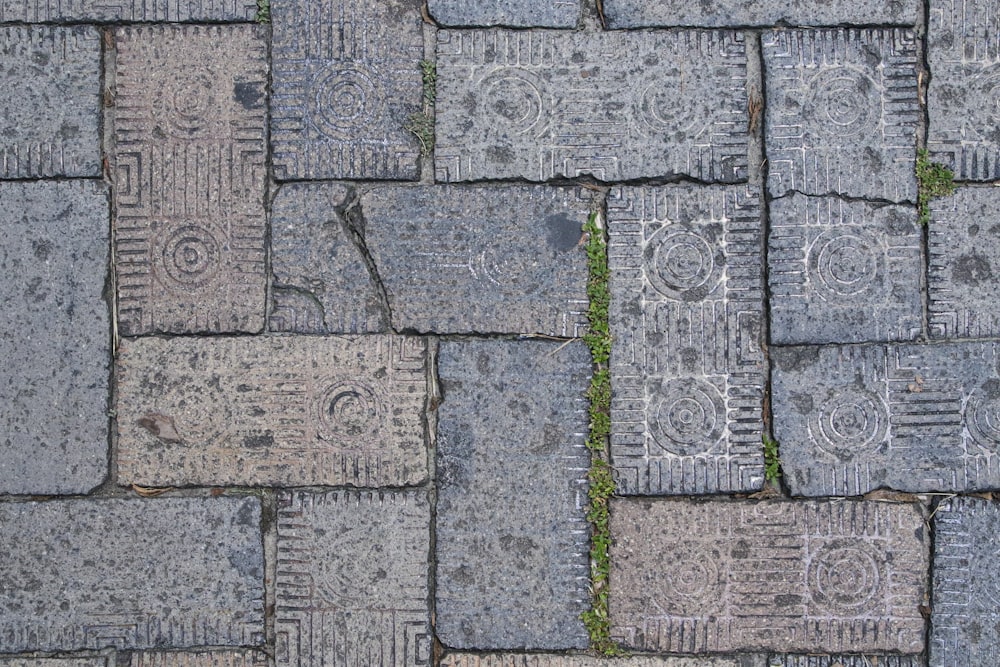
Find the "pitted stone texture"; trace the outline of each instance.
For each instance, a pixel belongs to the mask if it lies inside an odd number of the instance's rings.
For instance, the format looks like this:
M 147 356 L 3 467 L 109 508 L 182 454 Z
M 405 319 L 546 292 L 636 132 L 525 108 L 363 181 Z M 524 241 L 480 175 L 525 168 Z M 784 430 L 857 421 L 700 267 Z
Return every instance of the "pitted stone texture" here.
M 133 0 L 60 0 L 56 3 L 49 0 L 0 0 L 0 21 L 33 23 L 46 22 L 149 22 L 247 21 L 253 20 L 258 10 L 256 0 Z
M 93 27 L 8 26 L 0 28 L 0 69 L 4 74 L 4 93 L 0 108 L 0 178 L 81 177 L 101 177 L 101 159 L 99 126 L 101 110 L 101 45 L 99 32 Z
M 430 507 L 424 491 L 333 491 L 324 493 L 281 492 L 278 498 L 277 573 L 275 623 L 276 640 L 275 663 L 278 667 L 307 667 L 311 665 L 393 667 L 432 665 L 432 637 L 428 599 L 430 535 Z
M 199 651 L 137 651 L 132 653 L 129 667 L 267 667 L 267 656 L 263 651 L 249 650 L 201 650 Z
M 928 550 L 922 515 L 917 505 L 846 501 L 828 502 L 683 501 L 612 499 L 611 514 L 610 612 L 613 637 L 628 649 L 691 653 L 776 648 L 801 652 L 892 651 L 917 654 L 924 648 L 924 623 L 918 607 L 925 603 Z
M 784 30 L 765 33 L 762 39 L 768 107 L 764 132 L 768 156 L 768 189 L 773 196 L 782 196 L 792 190 L 814 195 L 833 194 L 896 201 L 916 201 L 915 146 L 919 114 L 917 84 L 917 48 L 913 29 L 827 29 L 823 30 Z
M 1000 647 L 1000 630 L 996 622 L 996 610 L 1000 600 L 1000 569 L 998 565 L 996 536 L 1000 530 L 1000 512 L 996 503 L 974 498 L 951 498 L 941 504 L 934 515 L 935 545 L 929 663 L 931 667 L 976 667 L 995 664 Z
M 753 656 L 727 657 L 639 657 L 604 659 L 578 655 L 569 656 L 535 653 L 537 654 L 469 654 L 456 653 L 443 656 L 439 667 L 756 667 L 762 664 Z
M 269 319 L 271 330 L 303 333 L 369 333 L 387 331 L 388 325 L 376 284 L 342 213 L 353 193 L 349 187 L 335 183 L 283 184 L 272 205 L 271 224 L 271 264 L 274 280 L 272 287 L 272 308 Z
M 452 27 L 471 26 L 477 27 L 490 26 L 568 28 L 576 28 L 581 16 L 580 0 L 429 0 L 428 5 L 429 12 L 440 25 Z
M 117 34 L 117 93 L 114 117 L 116 192 L 115 218 L 119 329 L 125 336 L 159 332 L 258 332 L 263 328 L 265 292 L 264 142 L 267 71 L 263 33 L 254 26 L 160 26 L 118 29 Z
M 822 0 L 728 0 L 709 2 L 691 2 L 687 0 L 603 0 L 603 10 L 608 26 L 613 29 L 626 28 L 695 26 L 712 27 L 737 27 L 750 26 L 767 27 L 779 24 L 798 26 L 831 26 L 851 23 L 861 25 L 884 24 L 915 25 L 920 14 L 920 4 L 915 0 L 876 0 L 860 3 L 841 0 L 834 2 Z
M 477 341 L 441 343 L 438 369 L 444 398 L 438 410 L 438 461 L 436 633 L 443 644 L 452 648 L 539 649 L 587 648 L 589 638 L 578 616 L 589 607 L 588 528 L 584 515 L 589 457 L 585 444 L 587 422 L 585 394 L 590 378 L 590 357 L 584 344 L 531 341 Z
M 781 445 L 781 457 L 787 483 L 795 496 L 858 495 L 882 487 L 914 492 L 961 492 L 1000 486 L 1000 428 L 996 422 L 1000 405 L 1000 350 L 997 343 L 951 343 L 939 345 L 907 345 L 772 349 L 774 434 Z
M 589 174 L 603 181 L 683 175 L 714 182 L 739 182 L 747 179 L 747 129 L 746 56 L 742 33 L 705 31 L 610 33 L 487 30 L 445 31 L 437 33 L 436 180 L 445 182 L 508 178 L 538 181 Z
M 772 656 L 767 667 L 926 667 L 926 662 L 925 658 L 914 656 L 883 655 L 796 655 Z
M 109 658 L 105 656 L 96 656 L 94 657 L 58 658 L 35 658 L 31 657 L 23 658 L 12 657 L 0 658 L 0 667 L 109 667 Z
M 582 231 L 591 207 L 591 197 L 582 189 L 529 186 L 468 187 L 464 186 L 410 187 L 379 187 L 362 196 L 366 243 L 387 292 L 393 327 L 397 330 L 445 333 L 534 333 L 555 336 L 577 337 L 586 329 L 588 271 Z
M 771 316 L 771 341 L 776 344 L 880 342 L 915 339 L 922 333 L 921 268 L 922 261 L 921 232 L 913 206 L 874 204 L 831 197 L 810 197 L 795 193 L 771 202 L 768 260 Z
M 324 179 L 337 178 L 414 180 L 418 177 L 419 142 L 404 129 L 410 115 L 421 111 L 423 98 L 420 62 L 424 54 L 420 0 L 275 0 L 270 4 L 273 27 L 273 91 L 271 109 L 271 141 L 275 174 L 278 179 Z
M 5 305 L 5 316 L 0 326 L 0 391 L 0 493 L 25 494 L 87 493 L 102 482 L 107 472 L 108 428 L 108 371 L 111 360 L 109 314 L 103 294 L 108 268 L 108 192 L 99 182 L 0 182 L 0 225 L 4 239 L 0 251 L 0 267 L 6 277 L 0 284 L 0 299 Z
M 612 350 L 611 452 L 618 477 L 619 494 L 670 494 L 748 491 L 763 485 L 763 455 L 761 445 L 762 402 L 766 363 L 761 346 L 763 307 L 760 207 L 758 192 L 746 186 L 702 186 L 680 185 L 657 188 L 623 188 L 610 192 L 608 215 Z
M 980 338 L 1000 336 L 1000 314 L 997 310 L 1000 295 L 1000 189 L 989 187 L 961 187 L 950 197 L 933 200 L 930 205 L 932 222 L 929 226 L 929 266 L 928 273 L 930 330 L 931 336 L 943 338 Z
M 427 473 L 423 418 L 426 395 L 426 344 L 423 339 L 385 336 L 347 337 L 283 337 L 137 339 L 122 342 L 117 367 L 118 466 L 120 482 L 152 486 L 210 485 L 306 486 L 311 485 L 399 486 L 423 482 Z
M 6 585 L 0 608 L 0 633 L 5 651 L 65 651 L 77 649 L 215 646 L 262 646 L 264 642 L 264 565 L 260 531 L 261 509 L 257 498 L 164 498 L 156 499 L 86 499 L 0 504 L 0 542 L 18 546 L 0 561 L 0 578 Z

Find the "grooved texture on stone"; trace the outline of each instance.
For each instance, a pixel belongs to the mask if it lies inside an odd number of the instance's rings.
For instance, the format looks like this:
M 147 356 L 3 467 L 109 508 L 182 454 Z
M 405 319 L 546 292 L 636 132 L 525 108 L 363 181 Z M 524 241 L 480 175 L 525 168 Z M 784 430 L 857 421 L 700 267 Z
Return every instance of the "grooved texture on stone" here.
M 424 491 L 334 491 L 323 493 L 281 492 L 278 498 L 277 573 L 275 623 L 276 640 L 275 663 L 278 667 L 302 667 L 321 664 L 333 667 L 368 665 L 375 667 L 404 667 L 432 664 L 432 639 L 428 595 L 430 536 L 430 507 Z
M 604 659 L 585 656 L 573 656 L 537 654 L 469 654 L 453 653 L 443 657 L 439 667 L 749 667 L 750 663 L 746 658 L 706 657 L 639 657 Z
M 826 655 L 786 655 L 784 656 L 772 656 L 768 667 L 925 667 L 926 663 L 925 658 L 912 656 L 884 655 L 838 655 L 834 656 Z
M 386 331 L 389 325 L 376 284 L 343 214 L 343 209 L 352 195 L 352 190 L 344 185 L 332 183 L 283 184 L 272 205 L 271 222 L 271 264 L 274 281 L 272 287 L 272 308 L 269 318 L 270 330 L 303 333 L 370 333 Z
M 117 30 L 117 94 L 114 115 L 116 202 L 115 222 L 119 329 L 123 334 L 217 332 L 259 332 L 263 327 L 266 278 L 265 271 L 264 157 L 267 69 L 264 33 L 254 26 L 156 26 Z
M 710 27 L 774 26 L 779 23 L 796 26 L 840 25 L 850 23 L 862 25 L 883 24 L 915 25 L 921 10 L 918 0 L 872 0 L 862 3 L 840 0 L 836 2 L 825 0 L 718 0 L 711 2 L 691 2 L 687 0 L 603 0 L 603 10 L 608 26 L 613 29 L 651 27 L 701 26 Z
M 257 498 L 163 498 L 159 499 L 87 499 L 0 504 L 0 542 L 18 547 L 0 562 L 0 577 L 6 588 L 0 607 L 0 633 L 5 651 L 58 651 L 113 646 L 120 649 L 205 646 L 251 646 L 264 644 L 263 584 L 264 574 L 260 529 L 261 509 Z
M 961 187 L 950 197 L 933 200 L 930 205 L 928 284 L 929 298 L 930 332 L 932 336 L 944 338 L 979 338 L 1000 336 L 1000 314 L 996 311 L 1000 298 L 1000 189 L 989 187 Z
M 920 506 L 871 502 L 796 502 L 666 501 L 611 499 L 611 534 L 610 611 L 613 637 L 630 649 L 691 653 L 751 649 L 777 649 L 819 653 L 843 651 L 895 651 L 919 654 L 924 648 L 924 623 L 918 607 L 925 602 L 928 552 Z
M 917 48 L 913 29 L 826 29 L 822 30 L 786 30 L 764 33 L 762 38 L 767 102 L 765 141 L 767 148 L 769 193 L 778 197 L 793 190 L 809 194 L 834 194 L 896 201 L 916 201 L 915 148 L 919 114 L 917 84 Z
M 929 65 L 932 76 L 927 92 L 928 126 L 927 144 L 933 160 L 944 163 L 962 180 L 990 181 L 1000 178 L 1000 49 L 996 36 L 1000 28 L 1000 14 L 994 0 L 935 0 L 930 7 L 927 36 Z
M 950 343 L 939 345 L 910 345 L 772 349 L 774 434 L 781 445 L 781 456 L 786 482 L 795 496 L 858 495 L 883 486 L 905 491 L 961 492 L 1000 486 L 1000 376 L 998 343 Z
M 97 656 L 93 657 L 59 658 L 18 658 L 12 657 L 4 658 L 0 658 L 0 667 L 109 667 L 109 659 L 104 656 Z
M 700 31 L 613 33 L 482 30 L 454 31 L 438 31 L 435 169 L 438 182 L 515 178 L 537 181 L 588 174 L 605 181 L 684 175 L 706 181 L 735 182 L 747 179 L 747 129 L 746 56 L 742 33 Z
M 339 178 L 415 180 L 419 175 L 419 147 L 417 139 L 404 129 L 410 115 L 422 111 L 422 82 L 420 62 L 424 54 L 420 0 L 275 0 L 270 4 L 273 27 L 273 92 L 271 108 L 271 142 L 275 175 L 279 180 Z
M 1000 649 L 1000 630 L 996 622 L 996 610 L 1000 602 L 1000 573 L 996 536 L 1000 531 L 1000 511 L 995 503 L 973 498 L 951 498 L 941 504 L 934 515 L 935 543 L 929 663 L 931 667 L 975 667 L 994 664 Z
M 440 25 L 453 27 L 474 26 L 546 27 L 553 28 L 575 28 L 580 19 L 581 11 L 580 0 L 429 0 L 428 5 L 429 12 Z
M 202 650 L 198 651 L 137 651 L 132 653 L 129 667 L 267 667 L 267 657 L 264 652 L 252 650 Z
M 427 473 L 423 418 L 426 390 L 426 344 L 423 339 L 385 336 L 360 337 L 279 337 L 139 339 L 122 343 L 116 368 L 118 381 L 119 477 L 122 482 L 153 486 L 190 485 L 242 485 L 295 486 L 315 485 L 398 486 L 423 482 Z
M 460 187 L 378 187 L 362 196 L 366 243 L 387 292 L 393 327 L 398 330 L 445 333 L 532 333 L 570 337 L 581 336 L 586 324 L 588 273 L 582 231 L 592 203 L 582 189 L 527 186 Z
M 99 124 L 101 111 L 101 93 L 100 86 L 101 54 L 100 33 L 93 27 L 8 26 L 0 28 L 0 69 L 4 74 L 4 93 L 0 111 L 0 178 L 81 177 L 101 177 L 101 162 Z M 4 8 L 0 4 L 0 20 Z
M 582 342 L 481 341 L 442 342 L 439 353 L 439 375 L 444 399 L 438 409 L 437 473 L 438 491 L 436 537 L 436 631 L 441 643 L 452 648 L 533 649 L 587 648 L 589 638 L 578 616 L 590 607 L 588 554 L 589 532 L 585 517 L 589 456 L 584 442 L 588 426 L 585 395 L 590 376 L 590 356 Z
M 0 249 L 0 268 L 6 278 L 0 283 L 0 296 L 6 313 L 0 325 L 0 401 L 0 494 L 41 494 L 86 493 L 101 483 L 107 473 L 108 429 L 108 369 L 111 362 L 109 315 L 103 292 L 108 270 L 108 196 L 106 188 L 97 181 L 55 182 L 0 182 L 0 225 L 4 239 Z
M 766 362 L 761 346 L 763 306 L 759 193 L 745 186 L 702 186 L 680 185 L 657 188 L 622 188 L 611 192 L 608 203 L 612 352 L 612 422 L 611 451 L 621 494 L 678 494 L 753 490 L 763 485 L 763 455 L 761 445 L 762 402 Z
M 768 247 L 771 329 L 771 341 L 776 344 L 882 342 L 914 339 L 922 333 L 921 268 L 921 232 L 914 207 L 898 205 L 881 206 L 859 201 L 849 202 L 836 197 L 809 197 L 796 193 L 771 202 Z
M 245 21 L 253 20 L 257 12 L 257 0 L 57 0 L 0 0 L 0 21 L 35 23 L 41 22 L 112 21 L 134 22 Z

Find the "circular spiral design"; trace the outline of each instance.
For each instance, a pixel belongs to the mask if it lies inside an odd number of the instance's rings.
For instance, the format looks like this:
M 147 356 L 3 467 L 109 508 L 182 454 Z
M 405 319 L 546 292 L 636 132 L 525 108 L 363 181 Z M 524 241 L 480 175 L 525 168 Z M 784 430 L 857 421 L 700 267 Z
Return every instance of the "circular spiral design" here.
M 1000 398 L 982 390 L 977 390 L 972 393 L 967 402 L 965 410 L 965 420 L 970 433 L 975 441 L 979 444 L 994 450 L 1000 442 Z
M 218 272 L 220 263 L 220 243 L 209 229 L 201 225 L 187 224 L 176 229 L 168 237 L 162 251 L 162 265 L 167 276 L 175 283 L 183 288 L 200 287 L 212 282 Z
M 717 249 L 699 234 L 689 230 L 664 227 L 653 235 L 647 247 L 648 278 L 653 287 L 664 296 L 675 300 L 688 301 L 702 300 L 716 289 L 721 280 L 724 261 L 721 249 Z
M 473 273 L 479 273 L 503 293 L 515 293 L 524 295 L 533 293 L 540 287 L 543 281 L 539 273 L 544 264 L 539 253 L 539 261 L 533 261 L 524 255 L 514 256 L 491 248 L 478 254 L 472 259 Z
M 845 461 L 877 448 L 885 439 L 888 417 L 883 401 L 869 392 L 856 389 L 851 389 L 836 393 L 833 397 L 822 402 L 821 408 L 813 412 L 810 419 L 810 427 L 818 446 L 823 450 Z
M 880 557 L 867 545 L 859 543 L 839 542 L 822 545 L 811 558 L 808 568 L 808 581 L 810 596 L 814 604 L 834 613 L 852 615 L 862 615 L 875 610 L 882 595 L 884 579 Z
M 871 289 L 876 283 L 882 271 L 878 242 L 870 235 L 860 230 L 837 229 L 823 232 L 811 246 L 808 262 L 811 275 L 818 290 L 821 294 L 834 299 L 861 294 Z
M 977 103 L 969 106 L 970 111 L 974 117 L 973 125 L 978 134 L 994 129 L 1000 122 L 1000 65 L 985 69 L 975 77 L 971 86 L 970 97 L 974 96 Z
M 664 561 L 670 564 L 664 572 L 655 601 L 671 614 L 690 617 L 701 616 L 719 611 L 724 603 L 725 583 L 719 572 L 717 564 L 718 554 L 706 553 L 704 545 L 682 542 L 670 548 L 664 556 Z
M 881 97 L 878 85 L 865 73 L 849 67 L 836 67 L 822 70 L 808 82 L 808 95 L 804 115 L 814 120 L 814 129 L 824 135 L 841 137 L 876 132 L 881 106 Z
M 692 101 L 690 96 L 679 94 L 675 87 L 664 85 L 663 81 L 654 81 L 646 85 L 639 99 L 638 116 L 655 131 L 674 134 L 695 135 L 710 122 L 713 116 L 705 104 Z
M 482 92 L 482 103 L 491 114 L 491 118 L 515 134 L 526 134 L 541 120 L 543 99 L 540 84 L 527 72 L 508 68 L 495 71 L 487 75 L 479 82 L 478 87 Z
M 379 431 L 382 411 L 379 399 L 372 388 L 356 382 L 339 382 L 330 386 L 321 394 L 318 406 L 320 429 L 321 436 L 330 440 L 357 439 L 374 436 Z
M 655 409 L 655 423 L 652 429 L 654 438 L 660 447 L 668 452 L 682 456 L 689 456 L 707 452 L 719 441 L 723 434 L 725 423 L 725 404 L 718 390 L 709 383 L 693 379 L 674 379 L 664 383 L 659 393 L 660 397 Z
M 320 132 L 332 138 L 343 140 L 356 137 L 357 132 L 374 124 L 384 115 L 385 97 L 381 77 L 374 71 L 343 63 L 337 63 L 320 71 L 313 79 L 310 98 L 311 116 Z
M 216 87 L 208 73 L 193 71 L 181 71 L 176 74 L 173 79 L 164 83 L 155 104 L 158 117 L 164 118 L 166 122 L 166 130 L 177 137 L 190 139 L 208 135 L 212 121 L 212 113 L 218 106 L 214 91 Z

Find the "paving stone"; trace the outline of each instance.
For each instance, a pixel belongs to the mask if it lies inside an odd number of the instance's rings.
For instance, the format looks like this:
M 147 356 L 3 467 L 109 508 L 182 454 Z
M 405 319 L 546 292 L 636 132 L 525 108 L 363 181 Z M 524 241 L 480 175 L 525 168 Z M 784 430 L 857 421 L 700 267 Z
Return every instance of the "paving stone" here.
M 25 494 L 86 493 L 101 483 L 107 474 L 108 430 L 108 372 L 111 361 L 109 313 L 103 294 L 108 268 L 108 194 L 105 187 L 96 181 L 0 182 L 0 224 L 5 238 L 0 249 L 0 267 L 7 278 L 0 283 L 0 299 L 6 306 L 0 334 L 0 402 L 4 407 L 0 425 L 0 493 Z
M 921 231 L 913 206 L 875 204 L 859 201 L 846 201 L 836 197 L 809 197 L 796 193 L 771 202 L 768 259 L 772 342 L 778 344 L 880 342 L 915 339 L 922 334 L 922 298 L 920 289 L 922 264 Z
M 136 339 L 122 341 L 116 368 L 118 385 L 119 480 L 148 486 L 225 485 L 305 486 L 310 485 L 398 486 L 421 483 L 427 476 L 427 459 L 423 427 L 426 395 L 426 344 L 423 339 L 382 336 L 352 337 L 285 337 Z
M 271 102 L 271 142 L 275 175 L 279 180 L 339 178 L 415 180 L 419 175 L 419 142 L 404 128 L 410 116 L 422 110 L 423 94 L 420 62 L 424 53 L 420 0 L 274 0 L 271 4 L 272 25 L 273 91 Z
M 923 657 L 915 656 L 883 655 L 872 655 L 797 655 L 773 656 L 769 663 L 769 667 L 925 667 L 926 661 Z
M 578 655 L 569 656 L 548 654 L 501 654 L 467 654 L 456 653 L 444 655 L 439 667 L 752 667 L 759 664 L 753 656 L 727 657 L 637 657 L 604 659 Z
M 202 650 L 198 651 L 140 651 L 132 652 L 129 667 L 267 667 L 267 656 L 263 651 L 247 650 Z
M 495 26 L 528 27 L 575 28 L 580 20 L 581 10 L 580 0 L 471 0 L 429 0 L 428 5 L 429 12 L 438 23 L 445 26 Z
M 515 178 L 537 181 L 588 174 L 605 181 L 657 177 L 690 176 L 703 181 L 736 182 L 747 180 L 747 132 L 746 55 L 742 33 L 713 31 L 588 33 L 559 31 L 445 30 L 438 31 L 435 169 L 438 182 Z
M 761 444 L 762 404 L 766 362 L 761 346 L 763 307 L 760 204 L 758 191 L 745 186 L 694 186 L 685 184 L 658 188 L 620 188 L 609 193 L 608 213 L 613 385 L 611 452 L 618 475 L 618 493 L 631 494 L 701 493 L 755 490 L 763 485 L 763 456 Z
M 929 662 L 931 667 L 975 667 L 994 664 L 1000 649 L 1000 630 L 996 622 L 996 610 L 1000 602 L 1000 574 L 996 536 L 1000 530 L 1000 511 L 995 503 L 973 498 L 951 498 L 940 504 L 934 516 L 935 538 Z
M 430 508 L 425 491 L 341 491 L 321 493 L 281 492 L 278 499 L 277 576 L 275 623 L 276 642 L 275 663 L 278 667 L 307 665 L 394 667 L 432 664 L 432 636 L 428 598 L 430 538 Z
M 101 177 L 101 161 L 99 125 L 101 110 L 101 45 L 99 32 L 94 27 L 0 26 L 0 69 L 4 74 L 4 102 L 0 103 L 0 178 L 79 177 Z M 0 19 L 4 9 L 0 3 Z
M 918 653 L 924 649 L 924 625 L 919 606 L 925 604 L 928 542 L 919 505 L 845 501 L 811 502 L 680 501 L 611 499 L 611 533 L 610 612 L 613 637 L 630 649 L 692 653 L 756 649 L 777 649 L 817 653 L 887 651 Z
M 781 444 L 781 457 L 788 485 L 794 495 L 857 495 L 882 487 L 914 492 L 960 492 L 1000 486 L 1000 354 L 996 343 L 971 342 L 936 345 L 910 345 L 772 349 L 774 433 Z
M 33 23 L 46 22 L 151 22 L 245 21 L 253 20 L 257 13 L 257 0 L 114 0 L 58 0 L 0 0 L 0 21 Z
M 204 646 L 262 646 L 264 642 L 263 594 L 264 568 L 260 529 L 261 511 L 258 498 L 85 499 L 0 504 L 0 541 L 18 546 L 0 561 L 0 579 L 6 583 L 0 606 L 0 635 L 4 651 L 57 651 L 115 646 L 119 649 Z
M 377 187 L 362 197 L 365 225 L 365 240 L 387 293 L 393 326 L 396 330 L 447 333 L 529 333 L 573 337 L 581 335 L 586 326 L 588 272 L 582 230 L 591 207 L 591 197 L 582 189 L 523 186 L 465 187 L 390 187 Z
M 109 667 L 109 659 L 105 656 L 95 656 L 93 657 L 55 658 L 17 657 L 10 657 L 0 658 L 0 667 Z
M 377 286 L 342 214 L 353 192 L 348 186 L 331 183 L 298 183 L 282 185 L 272 205 L 271 224 L 271 265 L 274 278 L 270 324 L 271 330 L 304 333 L 359 333 L 382 332 L 388 330 L 388 318 L 384 312 Z
M 589 608 L 589 530 L 584 517 L 589 457 L 585 444 L 587 425 L 585 394 L 590 378 L 590 355 L 582 342 L 477 340 L 441 343 L 438 369 L 444 399 L 438 409 L 437 452 L 438 499 L 436 525 L 436 633 L 443 645 L 460 649 L 545 649 L 586 648 L 590 642 L 579 615 Z
M 915 25 L 922 9 L 916 0 L 871 0 L 861 3 L 843 1 L 833 2 L 826 0 L 724 0 L 712 2 L 691 2 L 687 0 L 663 0 L 656 2 L 645 0 L 603 0 L 603 12 L 609 27 L 613 29 L 626 28 L 696 26 L 714 27 L 773 26 L 779 24 L 798 26 L 818 26 L 890 24 Z
M 919 114 L 917 83 L 917 46 L 913 29 L 845 29 L 785 30 L 764 33 L 762 38 L 767 102 L 765 121 L 769 192 L 777 197 L 794 190 L 808 194 L 837 194 L 898 202 L 916 202 L 915 147 Z
M 167 26 L 124 28 L 117 31 L 117 93 L 114 114 L 116 201 L 115 224 L 119 330 L 125 335 L 159 332 L 257 332 L 263 329 L 266 287 L 264 190 L 265 182 L 265 129 L 267 66 L 264 33 L 255 26 L 215 26 Z

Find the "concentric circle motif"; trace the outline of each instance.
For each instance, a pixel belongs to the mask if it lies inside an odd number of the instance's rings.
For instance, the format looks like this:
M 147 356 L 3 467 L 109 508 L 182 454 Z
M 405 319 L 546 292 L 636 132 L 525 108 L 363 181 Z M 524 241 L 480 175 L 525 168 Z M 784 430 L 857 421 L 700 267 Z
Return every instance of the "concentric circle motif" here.
M 878 447 L 885 439 L 888 419 L 884 402 L 875 395 L 863 390 L 853 388 L 844 390 L 821 402 L 820 407 L 811 414 L 810 427 L 813 436 L 820 449 L 844 461 L 851 460 Z
M 332 440 L 355 440 L 376 435 L 380 430 L 381 419 L 383 412 L 379 399 L 372 388 L 357 382 L 337 382 L 328 387 L 320 396 L 318 408 L 321 437 Z
M 659 393 L 654 413 L 655 422 L 650 427 L 657 444 L 666 451 L 681 456 L 690 456 L 706 452 L 713 448 L 722 437 L 725 427 L 725 403 L 717 388 L 706 382 L 694 379 L 674 379 L 664 383 Z
M 669 298 L 682 301 L 700 301 L 713 292 L 720 283 L 725 262 L 721 248 L 716 248 L 700 235 L 691 230 L 665 227 L 656 232 L 650 240 L 646 249 L 647 277 L 656 291 Z
M 977 103 L 969 106 L 969 111 L 975 118 L 974 122 L 969 123 L 970 126 L 975 126 L 978 133 L 992 131 L 1000 122 L 1000 66 L 994 66 L 984 70 L 974 77 L 968 97 L 976 99 Z
M 541 269 L 548 264 L 541 256 L 541 245 L 534 246 L 540 251 L 535 262 L 531 257 L 522 255 L 514 256 L 492 248 L 475 254 L 471 261 L 473 272 L 488 281 L 502 293 L 530 294 L 538 290 L 542 283 Z
M 865 73 L 849 67 L 835 67 L 822 70 L 808 81 L 807 98 L 803 114 L 805 118 L 814 120 L 809 128 L 824 135 L 842 137 L 866 134 L 878 131 L 882 103 L 879 86 Z
M 480 102 L 495 122 L 503 126 L 506 131 L 516 135 L 530 132 L 539 122 L 542 116 L 543 102 L 542 88 L 537 79 L 527 72 L 510 68 L 504 68 L 490 73 L 479 82 L 477 88 L 481 93 Z
M 665 552 L 663 562 L 668 564 L 663 573 L 656 596 L 656 601 L 665 611 L 679 616 L 696 617 L 718 612 L 725 604 L 725 582 L 719 571 L 717 564 L 718 555 L 706 551 L 704 545 L 682 541 Z
M 184 139 L 201 138 L 210 133 L 212 118 L 218 107 L 215 91 L 216 85 L 205 71 L 177 71 L 173 80 L 164 82 L 154 103 L 157 118 L 164 118 L 166 131 L 174 136 Z
M 705 104 L 692 101 L 692 96 L 680 94 L 676 86 L 666 85 L 660 80 L 644 84 L 639 100 L 638 115 L 649 127 L 656 131 L 674 136 L 680 135 L 691 138 L 701 134 L 702 130 L 711 123 L 713 116 Z
M 315 559 L 313 566 L 320 569 L 312 579 L 316 596 L 335 608 L 382 608 L 393 604 L 393 587 L 385 584 L 392 575 L 379 565 L 386 560 L 377 553 L 394 540 L 389 526 L 368 523 L 364 525 L 351 524 L 343 526 L 322 546 L 324 557 Z
M 873 288 L 884 270 L 882 266 L 882 255 L 878 242 L 869 234 L 859 229 L 830 229 L 819 235 L 810 248 L 808 260 L 809 271 L 818 292 L 828 298 L 835 299 L 860 295 Z
M 211 230 L 200 224 L 191 223 L 177 228 L 168 236 L 160 257 L 165 274 L 178 286 L 185 289 L 201 287 L 213 282 L 220 268 L 221 245 Z
M 811 598 L 814 604 L 833 613 L 849 615 L 862 615 L 877 611 L 883 595 L 885 580 L 881 558 L 866 544 L 843 541 L 823 544 L 812 556 L 808 565 L 808 585 Z
M 381 76 L 372 69 L 363 69 L 353 64 L 335 63 L 318 72 L 313 79 L 310 90 L 310 115 L 318 130 L 331 138 L 344 140 L 356 137 L 356 133 L 377 123 L 384 115 L 386 100 Z
M 974 440 L 981 445 L 995 451 L 1000 443 L 1000 397 L 980 389 L 973 392 L 966 403 L 965 412 L 965 419 L 967 427 Z

